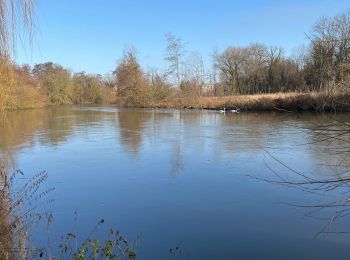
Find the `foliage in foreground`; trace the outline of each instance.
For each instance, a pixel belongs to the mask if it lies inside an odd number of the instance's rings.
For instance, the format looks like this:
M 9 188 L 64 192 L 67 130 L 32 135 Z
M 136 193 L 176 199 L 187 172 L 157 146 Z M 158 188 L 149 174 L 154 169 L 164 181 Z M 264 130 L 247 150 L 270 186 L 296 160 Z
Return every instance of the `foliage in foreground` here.
M 20 171 L 16 171 L 12 174 L 9 174 L 3 166 L 0 169 L 0 251 L 0 259 L 24 259 L 35 256 L 38 252 L 38 250 L 34 248 L 32 249 L 28 247 L 28 229 L 35 223 L 47 217 L 49 214 L 40 213 L 37 208 L 43 203 L 48 203 L 52 200 L 43 201 L 42 198 L 52 191 L 52 189 L 43 190 L 39 190 L 40 185 L 47 179 L 47 173 L 45 172 L 38 173 L 23 184 L 17 182 L 19 174 L 23 177 L 23 173 Z
M 135 260 L 137 255 L 134 247 L 141 237 L 139 236 L 136 240 L 131 243 L 117 230 L 111 229 L 110 230 L 106 239 L 102 241 L 92 238 L 94 234 L 98 227 L 104 223 L 104 219 L 101 219 L 97 224 L 94 229 L 85 241 L 79 246 L 73 246 L 77 244 L 76 235 L 72 233 L 68 233 L 63 239 L 62 237 L 62 242 L 59 247 L 61 252 L 59 259 L 73 259 L 77 260 L 92 259 L 126 259 Z
M 77 238 L 77 235 L 71 232 L 62 237 L 58 247 L 49 239 L 44 249 L 31 244 L 29 233 L 30 228 L 34 225 L 39 225 L 47 223 L 47 230 L 53 221 L 53 214 L 46 212 L 40 212 L 40 206 L 47 203 L 52 203 L 51 199 L 44 198 L 55 189 L 41 190 L 41 184 L 46 181 L 48 174 L 44 172 L 39 173 L 23 183 L 18 180 L 24 176 L 23 172 L 17 170 L 13 174 L 9 175 L 5 167 L 0 167 L 0 259 L 6 260 L 17 259 L 36 259 L 40 258 L 55 259 L 73 259 L 77 260 L 92 259 L 136 259 L 137 254 L 134 248 L 142 236 L 138 236 L 136 240 L 129 242 L 118 230 L 110 229 L 104 240 L 99 240 L 94 237 L 98 229 L 105 221 L 101 219 L 87 237 L 84 242 L 80 243 Z M 55 251 L 52 255 L 51 250 Z

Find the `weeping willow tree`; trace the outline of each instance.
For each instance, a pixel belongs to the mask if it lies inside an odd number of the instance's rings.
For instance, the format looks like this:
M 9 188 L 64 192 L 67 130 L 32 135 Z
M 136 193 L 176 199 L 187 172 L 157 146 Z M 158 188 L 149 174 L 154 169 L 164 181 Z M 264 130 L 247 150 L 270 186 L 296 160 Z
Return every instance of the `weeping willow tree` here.
M 12 88 L 14 84 L 14 74 L 11 59 L 16 49 L 16 45 L 19 40 L 25 43 L 26 38 L 30 41 L 32 37 L 34 23 L 33 14 L 34 0 L 0 0 L 0 115 L 3 115 L 6 109 L 13 107 L 14 103 L 12 92 Z M 24 254 L 17 254 L 21 249 L 20 241 L 23 236 L 18 234 L 22 232 L 17 228 L 13 228 L 13 219 L 11 219 L 12 207 L 8 204 L 8 200 L 11 196 L 10 190 L 6 189 L 9 177 L 0 164 L 0 259 L 20 259 L 24 258 Z M 15 241 L 16 236 L 21 238 Z M 18 249 L 16 254 L 14 248 Z
M 16 45 L 19 41 L 25 43 L 26 41 L 31 42 L 34 26 L 34 0 L 0 0 L 0 113 L 3 113 L 5 110 L 14 106 L 14 101 L 11 92 L 11 88 L 14 83 L 11 60 L 11 58 L 16 49 Z

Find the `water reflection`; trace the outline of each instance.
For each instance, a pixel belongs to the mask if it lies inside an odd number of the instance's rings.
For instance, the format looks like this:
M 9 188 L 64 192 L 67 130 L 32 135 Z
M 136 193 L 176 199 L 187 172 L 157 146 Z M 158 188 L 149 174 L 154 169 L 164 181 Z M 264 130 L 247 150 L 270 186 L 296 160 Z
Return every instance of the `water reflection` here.
M 221 114 L 214 111 L 207 111 L 118 109 L 111 107 L 65 107 L 11 112 L 5 125 L 1 126 L 0 147 L 2 160 L 17 161 L 17 166 L 27 172 L 47 170 L 50 175 L 50 185 L 56 187 L 55 200 L 56 226 L 52 233 L 62 235 L 62 230 L 72 222 L 72 212 L 78 209 L 83 218 L 83 224 L 79 231 L 86 232 L 84 226 L 92 226 L 101 216 L 125 232 L 128 237 L 134 237 L 141 232 L 145 234 L 145 240 L 141 242 L 140 254 L 148 259 L 163 259 L 168 253 L 156 249 L 169 248 L 181 240 L 194 259 L 241 258 L 264 256 L 269 259 L 278 259 L 293 251 L 290 245 L 295 245 L 294 258 L 305 258 L 310 250 L 317 252 L 314 257 L 326 259 L 331 253 L 341 257 L 347 250 L 345 239 L 331 237 L 315 241 L 310 240 L 320 226 L 312 220 L 300 219 L 304 214 L 279 205 L 275 202 L 282 200 L 313 203 L 316 198 L 306 197 L 303 193 L 257 182 L 245 175 L 271 176 L 271 171 L 264 166 L 265 162 L 284 174 L 284 169 L 268 157 L 262 148 L 267 148 L 282 161 L 303 172 L 307 172 L 319 177 L 335 175 L 334 171 L 321 164 L 332 165 L 341 158 L 338 154 L 325 154 L 325 144 L 312 142 L 318 138 L 312 128 L 329 121 L 329 117 L 310 114 L 250 113 L 235 114 L 231 113 Z
M 3 153 L 1 154 L 15 154 L 23 149 L 31 148 L 37 145 L 57 146 L 66 141 L 74 134 L 75 134 L 78 128 L 91 127 L 101 122 L 101 120 L 106 120 L 106 114 L 98 110 L 84 109 L 80 109 L 68 106 L 64 106 L 60 107 L 55 107 L 48 109 L 40 109 L 17 111 L 9 112 L 5 121 L 5 122 L 0 125 L 1 136 L 0 141 L 0 149 Z
M 131 109 L 127 110 L 121 110 L 116 113 L 116 118 L 118 123 L 117 126 L 119 129 L 120 141 L 124 148 L 126 152 L 136 156 L 142 144 L 143 135 L 143 131 L 145 127 L 146 122 L 152 118 L 152 114 L 148 111 L 139 109 Z
M 320 147 L 328 147 L 325 145 L 312 142 L 318 138 L 312 129 L 329 120 L 327 116 L 269 113 L 253 113 L 229 114 L 223 115 L 215 112 L 207 111 L 144 110 L 140 109 L 127 109 L 119 110 L 115 108 L 97 107 L 76 107 L 65 106 L 46 109 L 41 109 L 10 112 L 5 124 L 1 125 L 0 151 L 2 161 L 11 164 L 15 155 L 25 149 L 30 149 L 36 146 L 58 147 L 73 137 L 88 135 L 90 130 L 94 129 L 94 137 L 98 138 L 111 129 L 117 133 L 118 138 L 116 142 L 120 144 L 124 152 L 135 159 L 141 150 L 150 146 L 156 148 L 168 143 L 171 156 L 171 167 L 170 172 L 173 176 L 182 171 L 184 164 L 183 157 L 193 154 L 204 154 L 214 160 L 226 159 L 230 155 L 238 154 L 239 155 L 258 153 L 262 147 L 272 147 L 282 153 L 292 146 L 299 145 L 310 150 L 310 154 L 317 162 L 323 162 L 328 165 L 334 165 L 339 158 L 335 156 L 326 156 Z M 345 118 L 346 114 L 337 118 Z M 272 146 L 278 141 L 278 146 Z

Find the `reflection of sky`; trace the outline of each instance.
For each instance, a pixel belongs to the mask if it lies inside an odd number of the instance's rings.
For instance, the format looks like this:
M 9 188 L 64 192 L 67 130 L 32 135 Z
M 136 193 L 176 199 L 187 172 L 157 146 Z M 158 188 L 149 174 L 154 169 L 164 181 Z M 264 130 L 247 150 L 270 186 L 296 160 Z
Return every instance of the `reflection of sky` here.
M 53 211 L 56 218 L 52 233 L 56 235 L 71 231 L 74 210 L 79 211 L 79 230 L 84 234 L 88 233 L 100 217 L 106 218 L 106 224 L 118 227 L 129 236 L 135 237 L 141 231 L 144 235 L 139 250 L 148 258 L 161 258 L 167 255 L 167 249 L 181 240 L 186 249 L 194 254 L 194 259 L 207 256 L 214 258 L 222 256 L 240 257 L 255 257 L 260 254 L 276 259 L 287 252 L 294 252 L 296 258 L 302 258 L 307 252 L 319 250 L 315 257 L 326 258 L 335 254 L 341 256 L 345 249 L 341 238 L 332 236 L 315 241 L 311 239 L 323 224 L 309 219 L 301 219 L 304 213 L 276 203 L 282 201 L 301 203 L 313 202 L 316 198 L 297 191 L 252 180 L 248 175 L 269 177 L 272 173 L 264 166 L 264 161 L 278 171 L 286 171 L 264 153 L 261 147 L 268 147 L 272 154 L 277 155 L 279 159 L 298 170 L 315 174 L 328 174 L 325 168 L 317 168 L 324 159 L 306 144 L 310 139 L 309 133 L 299 128 L 313 125 L 324 119 L 306 115 L 300 117 L 281 114 L 221 114 L 209 111 L 137 110 L 119 110 L 111 108 L 82 107 L 78 109 L 66 108 L 56 109 L 45 122 L 35 122 L 29 133 L 23 133 L 22 144 L 19 139 L 14 142 L 16 147 L 14 157 L 18 165 L 25 173 L 34 173 L 45 169 L 49 174 L 48 187 L 56 187 Z M 156 251 L 162 247 L 165 251 Z

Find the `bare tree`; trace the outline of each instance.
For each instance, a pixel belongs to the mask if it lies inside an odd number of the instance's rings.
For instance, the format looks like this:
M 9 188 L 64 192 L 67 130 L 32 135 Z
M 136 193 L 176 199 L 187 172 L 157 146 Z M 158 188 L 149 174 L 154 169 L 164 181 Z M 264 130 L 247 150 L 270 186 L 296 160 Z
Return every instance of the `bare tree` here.
M 311 42 L 311 50 L 312 64 L 310 64 L 313 75 L 313 83 L 319 85 L 319 89 L 324 89 L 328 92 L 334 87 L 338 85 L 346 85 L 350 75 L 350 9 L 348 11 L 340 15 L 333 17 L 321 17 L 313 26 L 311 35 L 308 36 Z
M 240 54 L 240 48 L 230 47 L 223 52 L 223 53 L 219 54 L 215 57 L 215 61 L 214 65 L 220 72 L 220 77 L 226 87 L 226 93 L 229 94 L 237 93 L 238 91 L 238 83 L 239 71 L 239 67 L 241 63 Z
M 269 49 L 267 59 L 268 72 L 267 77 L 267 88 L 266 92 L 270 93 L 272 92 L 276 92 L 277 84 L 276 79 L 278 67 L 279 62 L 282 60 L 283 56 L 283 49 L 280 47 L 271 46 Z
M 205 73 L 204 62 L 202 57 L 199 53 L 195 52 L 192 52 L 188 58 L 186 65 L 186 77 L 184 78 L 191 80 L 196 83 L 196 84 L 199 88 L 199 95 L 203 94 L 202 93 L 202 89 L 205 82 L 205 77 L 206 77 Z
M 292 58 L 295 62 L 297 65 L 299 70 L 302 71 L 306 66 L 309 60 L 310 59 L 309 54 L 310 51 L 308 47 L 304 45 L 301 45 L 293 49 Z
M 247 78 L 246 82 L 249 86 L 249 93 L 257 93 L 261 92 L 261 88 L 263 87 L 266 73 L 265 71 L 266 65 L 266 59 L 268 50 L 266 46 L 262 44 L 256 43 L 252 44 L 248 47 L 249 59 L 249 61 L 247 65 L 248 67 Z
M 165 59 L 168 63 L 168 67 L 167 74 L 173 76 L 175 80 L 175 84 L 179 87 L 180 86 L 182 70 L 182 59 L 184 55 L 184 50 L 185 46 L 184 42 L 173 34 L 169 33 L 165 35 L 167 43 Z

